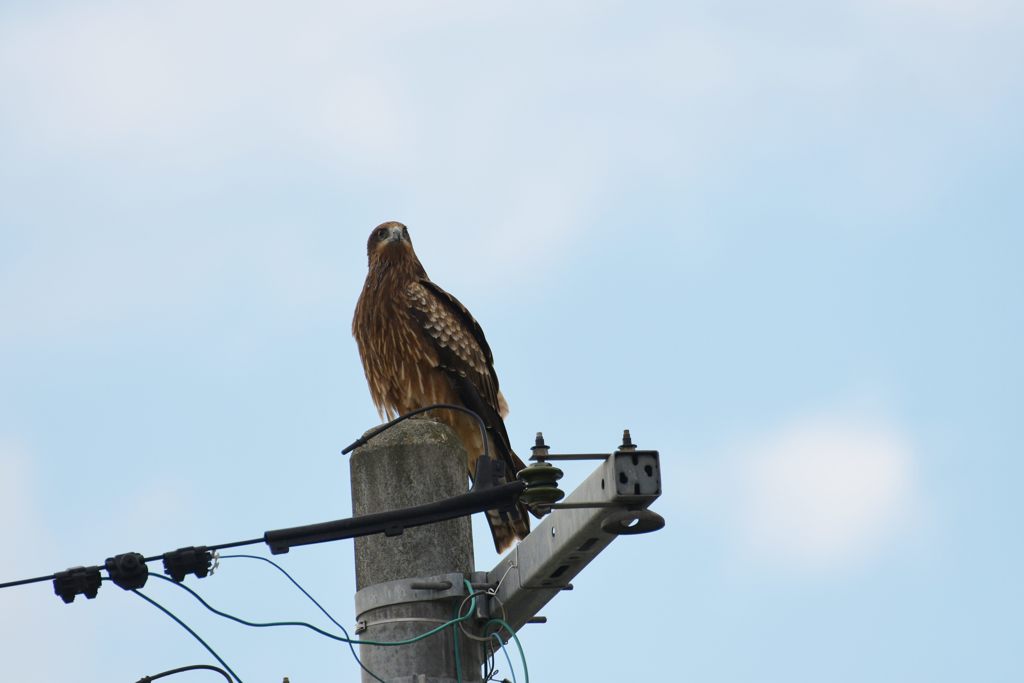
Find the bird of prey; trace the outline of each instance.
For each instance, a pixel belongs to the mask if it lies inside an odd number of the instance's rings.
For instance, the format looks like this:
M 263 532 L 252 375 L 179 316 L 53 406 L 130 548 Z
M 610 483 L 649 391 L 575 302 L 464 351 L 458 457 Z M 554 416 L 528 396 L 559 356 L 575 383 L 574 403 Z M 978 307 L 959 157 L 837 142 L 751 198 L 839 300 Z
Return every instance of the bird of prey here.
M 381 417 L 389 419 L 432 404 L 445 403 L 463 406 L 479 415 L 485 421 L 490 455 L 505 465 L 505 476 L 510 482 L 524 465 L 512 450 L 503 420 L 508 411 L 493 365 L 493 356 L 480 325 L 457 299 L 430 280 L 415 253 L 406 226 L 394 221 L 382 223 L 371 232 L 367 245 L 369 271 L 355 309 L 352 327 L 373 401 Z M 488 512 L 487 516 L 496 549 L 499 554 L 530 532 L 525 505 L 510 513 Z M 478 423 L 467 415 L 449 410 L 434 410 L 431 415 L 454 429 L 467 453 L 469 475 L 474 475 L 477 458 L 483 451 Z

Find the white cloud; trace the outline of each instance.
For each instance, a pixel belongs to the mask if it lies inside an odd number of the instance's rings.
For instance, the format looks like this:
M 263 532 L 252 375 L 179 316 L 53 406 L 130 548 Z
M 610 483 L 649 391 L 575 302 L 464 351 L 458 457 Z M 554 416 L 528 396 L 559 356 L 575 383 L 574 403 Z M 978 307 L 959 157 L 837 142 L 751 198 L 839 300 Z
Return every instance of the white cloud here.
M 203 216 L 209 195 L 229 196 L 233 189 L 216 187 L 218 174 L 259 166 L 282 151 L 327 163 L 315 166 L 347 185 L 388 189 L 389 202 L 409 209 L 401 216 L 381 215 L 378 219 L 401 218 L 416 231 L 420 248 L 436 240 L 439 247 L 427 267 L 440 272 L 461 270 L 470 244 L 489 246 L 487 265 L 466 275 L 485 289 L 558 255 L 553 247 L 583 230 L 586 202 L 597 194 L 603 177 L 589 156 L 578 154 L 582 141 L 570 131 L 531 131 L 520 120 L 523 106 L 547 87 L 521 74 L 513 88 L 484 77 L 479 64 L 459 65 L 458 72 L 436 72 L 423 64 L 430 28 L 449 32 L 451 19 L 490 27 L 496 16 L 472 3 L 412 4 L 402 10 L 322 4 L 301 11 L 254 10 L 247 4 L 147 6 L 113 2 L 15 14 L 0 27 L 0 82 L 13 104 L 6 112 L 16 149 L 32 163 L 54 155 L 62 161 L 85 160 L 84 173 L 118 185 L 116 193 L 101 184 L 86 205 L 93 214 L 75 215 L 76 224 L 50 229 L 51 235 L 25 234 L 21 248 L 10 249 L 0 277 L 0 312 L 6 322 L 3 338 L 54 337 L 111 323 L 152 321 L 172 327 L 184 316 L 203 315 L 221 285 L 260 278 L 278 283 L 285 309 L 294 309 L 294 294 L 322 306 L 334 297 L 324 275 L 338 268 L 338 257 L 286 243 L 278 255 L 250 254 L 257 240 L 287 243 L 305 232 L 280 225 L 214 226 Z M 345 235 L 344 248 L 360 252 L 373 221 Z M 120 205 L 111 220 L 97 226 L 108 204 L 121 205 L 121 194 L 139 216 L 127 220 Z M 54 207 L 52 188 L 29 184 L 33 202 Z M 162 232 L 137 225 L 152 211 L 161 212 Z M 209 226 L 168 226 L 168 213 L 175 220 Z M 421 225 L 438 226 L 429 239 Z M 520 144 L 532 139 L 533 152 Z
M 695 472 L 689 499 L 726 535 L 729 542 L 743 560 L 803 570 L 827 570 L 855 567 L 876 557 L 889 543 L 912 529 L 920 507 L 914 452 L 909 440 L 899 429 L 884 421 L 840 413 L 801 418 L 742 443 L 702 472 Z
M 180 231 L 154 239 L 159 249 L 138 245 L 137 227 L 123 218 L 106 228 L 97 225 L 122 196 L 142 207 L 194 208 L 181 222 L 208 208 L 209 195 L 237 205 L 249 197 L 217 185 L 219 174 L 246 177 L 252 170 L 276 183 L 276 158 L 286 156 L 281 168 L 333 177 L 346 190 L 379 194 L 389 202 L 379 220 L 397 218 L 410 224 L 422 253 L 437 244 L 425 265 L 438 274 L 458 271 L 483 290 L 545 277 L 620 188 L 655 177 L 666 187 L 743 168 L 749 146 L 783 135 L 796 114 L 794 146 L 807 129 L 836 118 L 838 130 L 881 99 L 905 100 L 906 82 L 924 83 L 923 107 L 937 99 L 983 109 L 987 98 L 962 91 L 971 87 L 1002 98 L 1005 78 L 977 63 L 976 39 L 954 42 L 957 51 L 908 48 L 900 23 L 861 21 L 844 25 L 832 41 L 811 39 L 817 33 L 779 24 L 753 33 L 710 12 L 664 9 L 665 17 L 621 14 L 614 5 L 588 3 L 543 10 L 542 22 L 520 7 L 460 2 L 347 5 L 325 2 L 277 10 L 239 2 L 160 5 L 112 2 L 8 12 L 0 26 L 0 84 L 6 96 L 0 140 L 14 150 L 13 168 L 53 157 L 61 169 L 78 168 L 83 180 L 104 179 L 78 225 L 62 225 L 54 255 L 12 249 L 0 296 L 7 335 L 64 334 L 82 322 L 152 315 L 162 320 L 201 308 L 219 283 L 240 281 L 255 272 L 237 248 L 262 227 L 225 228 L 197 251 Z M 898 183 L 884 175 L 873 192 L 906 196 L 906 178 L 919 179 L 925 199 L 941 164 L 931 162 L 934 135 L 893 156 L 890 136 L 878 135 L 876 147 L 861 144 L 866 181 L 897 168 Z M 303 253 L 274 269 L 277 282 L 321 282 L 337 262 L 325 255 Z M 28 180 L 25 189 L 43 207 L 59 206 L 65 188 Z M 903 0 L 901 13 L 941 13 L 939 0 Z M 344 238 L 359 251 L 372 221 Z M 12 195 L 11 204 L 32 216 L 34 204 Z M 876 114 L 883 131 L 890 117 L 884 107 Z M 1000 18 L 1003 14 L 986 8 L 979 16 Z
M 466 124 L 489 127 L 490 137 L 468 148 L 478 162 L 501 162 L 500 151 L 514 153 L 524 123 L 535 134 L 552 124 L 570 131 L 589 117 L 618 116 L 604 142 L 629 155 L 634 135 L 679 135 L 678 127 L 699 118 L 709 123 L 759 118 L 735 109 L 755 103 L 763 110 L 766 93 L 782 98 L 804 87 L 855 108 L 871 102 L 881 81 L 900 89 L 926 79 L 949 102 L 962 101 L 968 93 L 949 91 L 949 72 L 977 71 L 973 60 L 987 60 L 984 30 L 1021 20 L 1021 12 L 1004 2 L 957 3 L 940 0 L 842 4 L 819 21 L 857 17 L 828 41 L 812 40 L 813 32 L 774 23 L 758 34 L 709 13 L 662 10 L 666 20 L 649 26 L 631 15 L 614 17 L 636 31 L 625 43 L 585 19 L 615 11 L 600 5 L 546 10 L 543 23 L 524 24 L 524 10 L 462 2 L 376 6 L 323 3 L 279 10 L 242 3 L 176 3 L 165 7 L 112 1 L 9 16 L 0 29 L 0 79 L 22 126 L 67 147 L 110 149 L 163 141 L 168 155 L 195 155 L 232 147 L 240 130 L 261 134 L 266 139 L 285 138 L 341 160 L 351 168 L 381 172 L 382 156 L 402 175 L 457 146 Z M 918 50 L 919 44 L 962 28 L 968 16 L 973 33 L 944 51 Z M 540 103 L 558 105 L 569 121 L 534 119 Z M 473 63 L 464 63 L 463 42 L 477 40 L 489 37 Z M 923 20 L 923 36 L 906 35 L 904 23 Z M 725 125 L 714 137 L 720 146 L 734 133 Z M 529 27 L 532 49 L 524 49 L 519 32 Z M 569 50 L 563 41 L 567 32 L 577 40 Z M 956 79 L 957 89 L 979 81 Z
M 746 499 L 742 520 L 747 543 L 756 551 L 791 555 L 812 562 L 844 561 L 874 550 L 877 543 L 905 523 L 913 488 L 911 453 L 903 437 L 887 427 L 826 418 L 792 425 L 769 437 L 749 455 L 741 475 L 742 490 Z

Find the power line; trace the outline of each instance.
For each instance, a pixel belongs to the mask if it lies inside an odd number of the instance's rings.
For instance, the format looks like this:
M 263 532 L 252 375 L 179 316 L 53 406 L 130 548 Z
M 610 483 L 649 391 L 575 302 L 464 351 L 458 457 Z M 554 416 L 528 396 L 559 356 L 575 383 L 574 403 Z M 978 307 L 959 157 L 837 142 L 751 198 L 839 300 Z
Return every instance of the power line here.
M 131 591 L 133 593 L 157 608 L 177 623 L 196 639 L 231 675 L 238 683 L 244 683 L 238 676 L 210 645 L 191 628 L 169 610 L 159 603 L 136 589 Z
M 469 409 L 449 404 L 436 404 L 404 415 L 371 431 L 342 451 L 347 453 L 408 418 L 433 410 L 448 409 L 470 415 L 478 423 L 484 452 L 478 460 L 473 487 L 469 492 L 429 504 L 342 520 L 265 532 L 261 537 L 207 546 L 192 546 L 149 557 L 136 553 L 126 553 L 109 558 L 101 565 L 75 567 L 48 575 L 0 583 L 0 589 L 53 580 L 55 593 L 69 604 L 79 594 L 94 599 L 102 583 L 108 581 L 134 593 L 162 611 L 195 638 L 227 671 L 208 665 L 186 667 L 142 678 L 147 681 L 195 669 L 217 670 L 228 679 L 241 683 L 241 679 L 199 635 L 167 608 L 139 591 L 150 576 L 172 583 L 190 594 L 211 612 L 240 624 L 253 627 L 299 626 L 333 640 L 347 643 L 358 666 L 379 683 L 384 681 L 364 665 L 355 649 L 355 644 L 393 647 L 413 644 L 452 628 L 457 679 L 461 682 L 460 631 L 474 640 L 485 640 L 491 653 L 489 671 L 493 674 L 494 649 L 490 641 L 496 638 L 512 670 L 511 658 L 499 634 L 487 632 L 494 625 L 509 632 L 518 647 L 526 683 L 529 679 L 525 654 L 499 600 L 503 618 L 487 621 L 480 637 L 466 631 L 463 623 L 473 618 L 479 594 L 487 594 L 497 601 L 496 590 L 474 592 L 469 582 L 465 582 L 467 595 L 456 608 L 452 619 L 417 636 L 397 641 L 360 640 L 351 637 L 346 629 L 281 566 L 264 557 L 240 554 L 223 556 L 261 560 L 273 566 L 288 578 L 344 635 L 340 636 L 303 621 L 252 622 L 214 608 L 196 592 L 182 583 L 190 573 L 201 579 L 212 573 L 217 551 L 266 543 L 274 554 L 288 551 L 292 546 L 349 538 L 383 532 L 391 536 L 407 528 L 493 509 L 504 509 L 522 499 L 533 510 L 549 511 L 550 506 L 527 500 L 530 494 L 547 494 L 548 487 L 557 492 L 557 484 L 525 476 L 508 484 L 494 463 L 489 462 L 487 428 L 481 417 Z M 165 576 L 149 571 L 146 563 L 163 559 Z M 468 602 L 470 607 L 464 615 L 462 610 Z
M 478 425 L 483 446 L 483 456 L 488 458 L 490 454 L 486 434 L 486 424 L 479 414 L 462 406 L 451 404 L 439 403 L 411 411 L 371 430 L 342 450 L 342 455 L 347 454 L 356 448 L 366 444 L 369 440 L 400 423 L 414 416 L 437 409 L 445 409 L 463 413 L 472 417 Z
M 2 583 L 0 583 L 0 589 L 30 584 L 40 582 L 54 580 L 55 574 L 51 574 L 46 576 L 24 579 Z
M 510 508 L 521 500 L 541 515 L 547 511 L 549 493 L 558 488 L 550 482 L 537 480 L 533 477 L 521 477 L 516 481 L 502 483 L 504 479 L 490 458 L 485 423 L 479 415 L 465 407 L 448 404 L 435 404 L 408 413 L 374 429 L 343 450 L 343 454 L 368 442 L 373 437 L 416 415 L 433 410 L 452 410 L 472 416 L 479 425 L 484 453 L 478 458 L 473 487 L 466 493 L 442 500 L 409 508 L 296 527 L 266 531 L 261 537 L 206 546 L 195 546 L 146 557 L 136 553 L 126 553 L 109 558 L 101 565 L 77 567 L 48 575 L 0 583 L 0 589 L 54 580 L 56 593 L 69 603 L 78 595 L 85 594 L 87 598 L 95 598 L 95 589 L 101 582 L 100 570 L 105 566 L 111 579 L 125 590 L 140 588 L 145 581 L 146 570 L 136 565 L 163 559 L 166 573 L 179 582 L 190 572 L 201 578 L 208 574 L 210 568 L 199 561 L 216 551 L 266 543 L 274 554 L 284 553 L 294 546 L 340 540 L 379 533 L 399 534 L 405 529 L 491 510 Z M 122 564 L 133 565 L 130 571 L 122 571 Z M 111 572 L 111 563 L 119 569 Z
M 404 640 L 387 642 L 355 639 L 336 635 L 322 629 L 307 622 L 296 621 L 252 622 L 215 608 L 189 587 L 158 574 L 150 573 L 150 576 L 166 581 L 189 593 L 208 610 L 217 615 L 243 625 L 258 628 L 293 626 L 305 628 L 325 637 L 341 642 L 379 646 L 402 646 L 415 643 L 437 634 L 448 628 L 472 618 L 476 605 L 476 596 L 471 597 L 469 608 L 465 614 L 456 617 L 420 635 Z
M 234 555 L 221 555 L 219 559 L 232 559 L 237 558 L 258 560 L 271 565 L 281 573 L 300 591 L 336 626 L 340 629 L 346 638 L 350 638 L 347 629 L 339 622 L 279 564 L 267 558 L 255 555 L 240 554 Z M 351 639 L 348 644 L 353 657 L 358 665 L 369 675 L 380 683 L 387 683 L 365 666 L 358 654 Z
M 196 670 L 208 670 L 216 672 L 220 674 L 230 683 L 231 679 L 228 673 L 221 668 L 205 664 L 199 664 L 195 665 L 191 665 L 169 670 L 156 674 L 144 677 L 136 683 L 150 683 L 155 680 L 180 673 Z
M 345 628 L 339 623 L 280 566 L 267 559 L 256 556 L 240 556 L 266 561 L 276 567 L 283 573 L 312 601 L 319 607 L 330 620 L 342 630 L 344 637 L 332 634 L 306 622 L 297 621 L 253 622 L 215 608 L 191 588 L 159 574 L 149 573 L 154 577 L 172 584 L 187 592 L 208 610 L 217 615 L 243 625 L 258 628 L 297 626 L 306 628 L 333 640 L 348 643 L 357 662 L 371 677 L 383 683 L 381 679 L 363 664 L 354 650 L 354 644 L 363 644 L 379 646 L 402 646 L 415 643 L 437 634 L 448 628 L 457 628 L 465 621 L 471 619 L 475 611 L 478 592 L 473 592 L 472 585 L 467 581 L 463 581 L 469 594 L 456 609 L 455 616 L 447 622 L 413 638 L 389 642 L 352 639 Z M 158 607 L 181 625 L 198 640 L 223 664 L 223 660 L 191 629 L 171 613 L 138 591 L 132 591 Z M 459 659 L 458 639 L 459 631 L 454 632 L 455 658 Z M 460 660 L 457 666 L 458 681 L 462 680 Z M 509 629 L 507 623 L 502 620 L 492 620 L 487 626 L 494 622 L 499 622 Z M 462 615 L 462 608 L 469 602 L 468 610 Z M 525 671 L 525 655 L 523 659 Z

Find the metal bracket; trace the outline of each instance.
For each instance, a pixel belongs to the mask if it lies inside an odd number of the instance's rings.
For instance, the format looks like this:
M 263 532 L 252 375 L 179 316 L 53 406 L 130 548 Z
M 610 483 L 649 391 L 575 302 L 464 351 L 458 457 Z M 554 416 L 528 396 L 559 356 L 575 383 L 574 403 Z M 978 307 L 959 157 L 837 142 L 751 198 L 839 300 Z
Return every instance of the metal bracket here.
M 662 494 L 658 451 L 638 450 L 624 439 L 624 447 L 604 457 L 604 461 L 562 502 L 558 504 L 516 548 L 488 573 L 488 582 L 502 581 L 495 596 L 504 604 L 509 624 L 517 630 L 529 621 L 560 591 L 568 588 L 573 578 L 619 535 L 652 531 L 662 527 L 664 522 L 660 515 L 645 509 Z M 542 460 L 553 456 L 538 451 L 542 447 L 539 443 L 534 456 Z
M 407 623 L 414 622 L 429 623 L 437 625 L 448 623 L 447 621 L 439 619 L 409 617 L 404 618 L 394 618 L 377 620 L 373 621 L 361 620 L 357 621 L 354 631 L 355 634 L 360 634 L 366 631 L 370 627 L 384 624 L 395 623 Z
M 449 573 L 430 577 L 414 577 L 375 584 L 362 589 L 355 594 L 356 615 L 358 619 L 369 611 L 398 604 L 448 599 L 461 598 L 467 595 L 463 582 L 466 577 L 460 573 Z

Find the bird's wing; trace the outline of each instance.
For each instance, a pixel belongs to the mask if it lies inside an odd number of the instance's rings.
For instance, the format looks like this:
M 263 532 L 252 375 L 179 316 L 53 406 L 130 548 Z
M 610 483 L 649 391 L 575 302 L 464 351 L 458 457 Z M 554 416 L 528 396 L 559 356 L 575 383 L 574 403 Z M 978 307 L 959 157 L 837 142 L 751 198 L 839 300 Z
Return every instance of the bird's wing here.
M 432 341 L 440 360 L 439 367 L 447 373 L 464 405 L 481 416 L 495 439 L 498 448 L 511 453 L 509 438 L 502 419 L 503 406 L 497 376 L 493 367 L 493 356 L 480 325 L 461 302 L 433 282 L 422 279 L 409 284 L 407 291 L 412 314 Z

